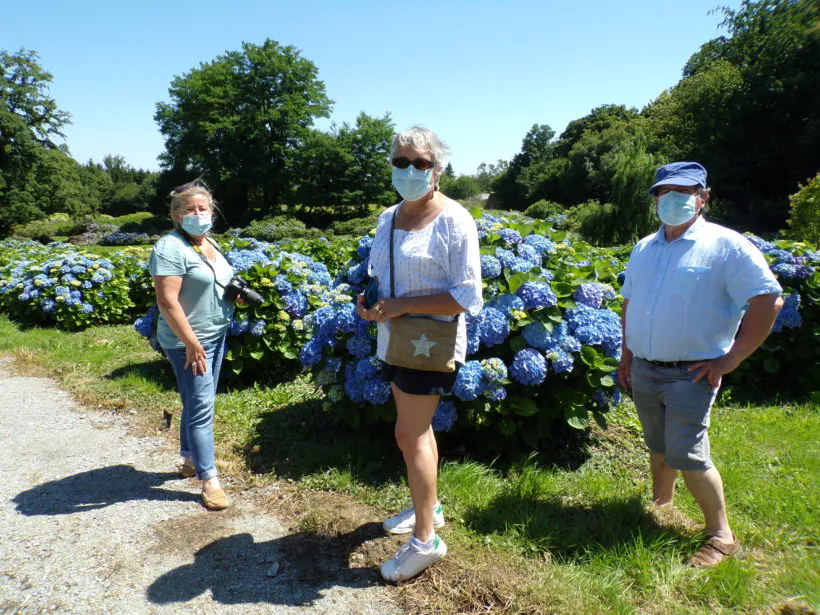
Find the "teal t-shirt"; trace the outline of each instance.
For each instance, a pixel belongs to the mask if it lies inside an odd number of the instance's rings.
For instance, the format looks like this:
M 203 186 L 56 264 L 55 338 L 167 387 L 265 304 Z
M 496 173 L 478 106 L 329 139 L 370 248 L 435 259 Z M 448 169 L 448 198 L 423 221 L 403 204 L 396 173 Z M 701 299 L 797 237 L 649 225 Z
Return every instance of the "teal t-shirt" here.
M 216 341 L 225 334 L 234 311 L 234 304 L 223 299 L 224 290 L 214 283 L 214 273 L 187 241 L 174 231 L 160 239 L 153 248 L 149 261 L 149 268 L 152 276 L 182 276 L 182 283 L 179 295 L 179 301 L 190 325 L 201 344 Z M 161 313 L 158 320 L 158 341 L 163 348 L 184 348 L 184 344 L 171 329 Z M 218 281 L 223 285 L 228 283 L 233 276 L 232 267 L 217 250 L 216 262 L 212 262 Z

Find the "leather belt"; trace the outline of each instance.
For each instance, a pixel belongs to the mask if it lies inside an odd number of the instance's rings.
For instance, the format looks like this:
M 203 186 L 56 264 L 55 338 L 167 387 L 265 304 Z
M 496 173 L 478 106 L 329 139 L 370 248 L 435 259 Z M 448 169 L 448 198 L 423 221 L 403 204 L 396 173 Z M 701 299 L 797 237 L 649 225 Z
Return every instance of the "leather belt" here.
M 640 359 L 656 367 L 669 368 L 673 368 L 689 366 L 694 364 L 700 362 L 695 360 L 677 361 L 660 361 L 644 359 Z

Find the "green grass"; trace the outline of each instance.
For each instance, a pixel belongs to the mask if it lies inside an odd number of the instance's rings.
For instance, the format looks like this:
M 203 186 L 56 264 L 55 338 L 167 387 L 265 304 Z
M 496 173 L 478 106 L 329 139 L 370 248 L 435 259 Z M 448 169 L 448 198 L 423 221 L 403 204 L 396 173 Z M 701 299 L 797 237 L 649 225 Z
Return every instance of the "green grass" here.
M 681 483 L 674 510 L 657 510 L 648 505 L 647 461 L 634 411 L 625 404 L 612 415 L 612 427 L 578 444 L 585 448 L 578 464 L 552 463 L 562 455 L 546 450 L 525 459 L 466 459 L 456 438 L 441 437 L 440 495 L 449 521 L 443 532 L 452 554 L 420 581 L 401 589 L 416 612 L 574 613 L 764 613 L 791 598 L 816 608 L 818 601 L 817 513 L 819 506 L 818 405 L 785 403 L 777 406 L 735 406 L 715 408 L 711 431 L 714 462 L 723 474 L 731 522 L 746 548 L 747 560 L 731 561 L 709 572 L 686 568 L 684 559 L 700 545 L 701 514 Z M 401 461 L 389 425 L 356 434 L 338 425 L 324 412 L 316 388 L 302 378 L 271 388 L 229 385 L 217 400 L 217 453 L 223 472 L 253 480 L 290 479 L 309 500 L 311 493 L 369 504 L 383 514 L 403 508 L 407 497 Z M 0 316 L 0 353 L 15 356 L 22 372 L 54 376 L 86 403 L 134 410 L 137 423 L 147 429 L 157 428 L 162 409 L 178 409 L 178 399 L 168 365 L 129 327 L 97 327 L 77 334 L 38 328 L 24 330 Z

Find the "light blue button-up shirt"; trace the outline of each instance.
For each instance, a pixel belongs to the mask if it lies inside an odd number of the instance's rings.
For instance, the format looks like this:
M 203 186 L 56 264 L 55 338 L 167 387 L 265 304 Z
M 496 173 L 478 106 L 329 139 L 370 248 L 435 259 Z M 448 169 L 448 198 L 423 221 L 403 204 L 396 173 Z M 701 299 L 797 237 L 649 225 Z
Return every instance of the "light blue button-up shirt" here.
M 781 288 L 759 250 L 740 234 L 700 218 L 678 238 L 672 242 L 666 241 L 663 226 L 654 234 L 644 238 L 633 248 L 621 294 L 628 300 L 625 335 L 626 345 L 635 356 L 649 360 L 670 361 L 713 359 L 725 355 L 731 347 L 749 299 L 760 294 L 781 293 Z

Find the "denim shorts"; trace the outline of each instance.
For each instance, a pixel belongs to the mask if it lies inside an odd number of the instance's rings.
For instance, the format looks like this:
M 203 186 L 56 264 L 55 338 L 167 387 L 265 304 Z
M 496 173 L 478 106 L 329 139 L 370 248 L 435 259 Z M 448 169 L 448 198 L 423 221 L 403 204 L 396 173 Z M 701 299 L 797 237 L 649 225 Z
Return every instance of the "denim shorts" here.
M 462 364 L 456 361 L 456 370 L 452 372 L 438 372 L 418 370 L 391 365 L 383 362 L 382 365 L 381 376 L 383 380 L 394 383 L 402 392 L 413 395 L 432 395 L 445 396 L 451 394 L 459 370 Z
M 710 455 L 710 444 L 708 434 L 711 407 L 717 394 L 705 378 L 697 383 L 692 382 L 697 372 L 688 372 L 690 366 L 664 367 L 656 366 L 642 359 L 635 357 L 632 364 L 632 396 L 643 428 L 645 442 L 651 451 L 664 454 L 666 463 L 670 468 L 686 471 L 710 469 L 713 465 Z

